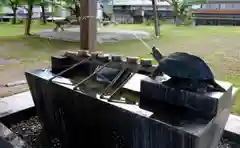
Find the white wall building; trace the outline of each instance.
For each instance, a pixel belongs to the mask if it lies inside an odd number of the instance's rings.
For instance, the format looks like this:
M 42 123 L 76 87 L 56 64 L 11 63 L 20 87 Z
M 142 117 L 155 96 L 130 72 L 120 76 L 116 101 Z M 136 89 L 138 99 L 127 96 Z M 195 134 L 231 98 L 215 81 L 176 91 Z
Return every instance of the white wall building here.
M 17 18 L 22 18 L 26 17 L 27 11 L 25 8 L 28 6 L 22 6 L 24 7 L 20 7 L 18 8 L 16 14 L 17 12 Z M 40 6 L 34 6 L 33 9 L 33 18 L 40 18 L 41 14 L 42 11 Z M 2 6 L 2 10 L 1 13 L 4 14 L 13 14 L 13 12 L 11 8 L 6 6 L 4 6 L 3 8 Z M 45 7 L 45 11 L 47 12 L 51 12 L 51 8 L 50 10 L 48 6 L 46 9 Z M 12 18 L 12 16 L 5 16 L 5 18 Z

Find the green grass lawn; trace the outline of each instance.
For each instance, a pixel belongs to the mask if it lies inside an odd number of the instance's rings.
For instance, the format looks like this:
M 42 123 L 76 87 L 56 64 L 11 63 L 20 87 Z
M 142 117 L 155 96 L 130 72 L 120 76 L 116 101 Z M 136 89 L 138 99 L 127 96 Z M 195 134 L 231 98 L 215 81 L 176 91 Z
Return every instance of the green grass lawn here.
M 166 55 L 173 52 L 179 51 L 192 53 L 205 59 L 212 69 L 218 80 L 219 79 L 226 80 L 232 82 L 236 87 L 240 87 L 240 44 L 238 43 L 240 40 L 240 27 L 216 27 L 212 26 L 200 27 L 192 27 L 188 26 L 178 27 L 171 25 L 161 25 L 161 35 L 160 39 L 152 39 L 145 42 L 151 46 L 155 45 L 160 49 L 162 53 Z M 3 66 L 2 71 L 0 66 L 0 75 L 7 72 L 12 71 L 12 69 L 21 68 L 24 70 L 31 67 L 43 65 L 49 63 L 50 55 L 56 54 L 60 51 L 71 50 L 78 50 L 80 45 L 77 43 L 72 43 L 61 41 L 43 39 L 19 36 L 15 36 L 23 33 L 24 26 L 20 25 L 12 25 L 0 24 L 0 59 L 16 59 L 20 61 L 20 64 L 8 64 Z M 148 49 L 138 40 L 133 41 L 124 41 L 114 44 L 102 44 L 97 46 L 97 49 L 107 52 L 118 53 L 125 55 L 145 57 L 151 58 L 148 54 Z M 118 28 L 144 30 L 153 33 L 154 31 L 152 26 L 138 25 L 118 25 Z M 52 24 L 44 26 L 42 25 L 34 24 L 31 31 L 36 33 L 45 28 L 53 28 Z M 240 92 L 233 108 L 233 112 L 240 115 Z

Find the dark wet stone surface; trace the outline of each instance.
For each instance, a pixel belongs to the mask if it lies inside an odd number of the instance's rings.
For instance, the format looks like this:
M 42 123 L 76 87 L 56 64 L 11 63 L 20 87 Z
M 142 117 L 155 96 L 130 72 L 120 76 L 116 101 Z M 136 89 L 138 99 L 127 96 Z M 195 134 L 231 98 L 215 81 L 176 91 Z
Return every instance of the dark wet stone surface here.
M 26 143 L 16 134 L 7 128 L 4 124 L 0 123 L 0 148 L 8 148 L 13 147 L 20 148 L 24 148 L 26 147 Z
M 228 108 L 229 108 L 229 102 L 231 102 L 232 88 L 232 84 L 225 82 L 221 82 L 221 87 L 222 87 L 227 91 L 223 93 L 221 92 L 207 92 L 203 94 L 198 93 L 176 88 L 171 85 L 170 86 L 151 79 L 147 78 L 141 81 L 141 88 L 140 107 L 144 109 L 149 109 L 153 108 L 147 104 L 141 103 L 142 102 L 154 101 L 155 103 L 153 104 L 162 104 L 162 102 L 166 102 L 170 104 L 183 107 L 188 108 L 202 116 L 208 117 L 212 117 L 218 115 L 223 109 Z
M 3 148 L 12 148 L 12 146 L 9 142 L 4 139 L 0 137 L 0 147 Z

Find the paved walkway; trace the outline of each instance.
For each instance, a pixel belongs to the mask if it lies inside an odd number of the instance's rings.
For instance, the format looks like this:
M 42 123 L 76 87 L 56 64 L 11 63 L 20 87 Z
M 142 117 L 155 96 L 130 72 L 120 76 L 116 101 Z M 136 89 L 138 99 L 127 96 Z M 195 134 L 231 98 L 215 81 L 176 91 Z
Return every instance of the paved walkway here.
M 123 40 L 137 40 L 138 38 L 145 39 L 151 39 L 151 34 L 147 32 L 143 31 L 131 30 L 115 29 L 111 28 L 101 28 L 97 33 L 97 42 L 100 43 L 114 43 Z M 79 42 L 80 40 L 80 28 L 68 28 L 64 30 L 66 31 L 55 32 L 51 29 L 43 30 L 40 32 L 40 37 L 45 38 L 49 38 L 62 40 L 66 41 Z

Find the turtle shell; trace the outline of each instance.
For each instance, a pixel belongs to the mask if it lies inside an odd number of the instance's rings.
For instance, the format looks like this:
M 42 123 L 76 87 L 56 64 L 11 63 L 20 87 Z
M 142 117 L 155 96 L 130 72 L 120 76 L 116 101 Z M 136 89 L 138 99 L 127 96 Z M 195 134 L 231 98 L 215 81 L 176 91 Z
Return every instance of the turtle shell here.
M 159 61 L 158 60 L 159 64 L 160 71 L 166 74 L 171 77 L 186 78 L 186 79 L 199 80 L 213 80 L 214 78 L 213 74 L 211 70 L 204 60 L 197 56 L 182 52 L 175 52 L 177 53 L 173 53 L 168 56 L 164 57 L 160 60 Z

